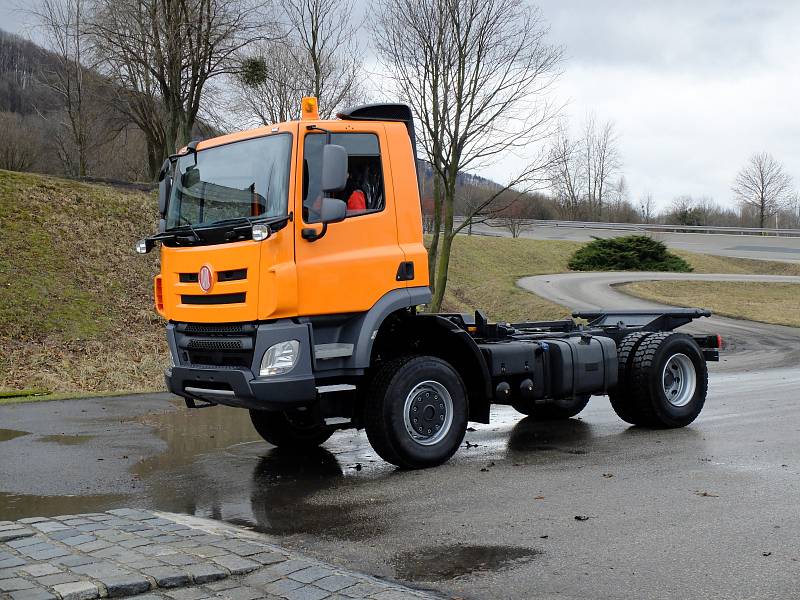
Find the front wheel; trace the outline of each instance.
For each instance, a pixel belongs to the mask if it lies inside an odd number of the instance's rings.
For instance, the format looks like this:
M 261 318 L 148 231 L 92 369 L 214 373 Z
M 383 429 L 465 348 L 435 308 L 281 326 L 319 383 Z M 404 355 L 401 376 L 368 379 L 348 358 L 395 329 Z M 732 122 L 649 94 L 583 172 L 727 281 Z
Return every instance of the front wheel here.
M 540 404 L 518 402 L 511 405 L 514 409 L 522 414 L 530 416 L 537 420 L 543 421 L 568 419 L 577 415 L 585 408 L 589 401 L 591 395 L 578 395 L 573 397 L 557 399 L 551 402 Z
M 298 450 L 314 448 L 325 442 L 334 433 L 335 429 L 316 422 L 310 415 L 300 411 L 287 412 L 276 411 L 250 410 L 250 416 L 254 427 L 261 437 L 274 446 Z
M 462 378 L 449 364 L 439 358 L 428 356 L 412 356 L 393 360 L 380 367 L 373 380 L 365 409 L 365 429 L 371 445 L 384 460 L 402 468 L 416 469 L 435 466 L 446 462 L 457 450 L 465 435 L 467 423 L 467 397 Z

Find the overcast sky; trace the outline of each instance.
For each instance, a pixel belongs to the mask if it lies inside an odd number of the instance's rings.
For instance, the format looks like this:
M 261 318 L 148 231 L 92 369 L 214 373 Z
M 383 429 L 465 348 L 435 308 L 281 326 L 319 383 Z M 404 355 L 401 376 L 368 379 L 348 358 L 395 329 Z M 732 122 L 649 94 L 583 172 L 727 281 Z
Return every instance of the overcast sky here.
M 721 204 L 732 204 L 730 185 L 739 169 L 753 152 L 767 150 L 783 163 L 800 187 L 800 2 L 752 0 L 633 1 L 541 0 L 538 4 L 550 24 L 552 41 L 565 46 L 567 58 L 558 91 L 569 103 L 566 111 L 577 128 L 587 111 L 595 111 L 598 117 L 615 121 L 626 175 L 634 200 L 650 190 L 661 207 L 677 195 L 710 196 Z
M 800 187 L 800 1 L 792 0 L 669 0 L 541 0 L 537 3 L 551 28 L 551 42 L 565 46 L 564 72 L 554 93 L 567 103 L 566 113 L 576 130 L 588 111 L 594 111 L 599 119 L 615 121 L 625 173 L 634 202 L 645 192 L 652 192 L 661 207 L 678 195 L 709 196 L 724 205 L 732 203 L 730 185 L 737 172 L 753 152 L 768 151 L 781 161 Z M 14 0 L 0 0 L 0 28 L 20 33 L 25 17 L 12 10 Z M 501 180 L 508 176 L 510 157 L 501 166 L 489 167 L 482 174 Z M 369 2 L 356 0 L 362 10 Z

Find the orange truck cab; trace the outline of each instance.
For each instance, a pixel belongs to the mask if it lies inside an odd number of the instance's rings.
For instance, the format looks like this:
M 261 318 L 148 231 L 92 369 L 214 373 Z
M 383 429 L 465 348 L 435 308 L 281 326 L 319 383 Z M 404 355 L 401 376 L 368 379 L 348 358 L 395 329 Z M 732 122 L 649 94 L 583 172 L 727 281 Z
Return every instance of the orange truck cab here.
M 249 409 L 254 426 L 269 443 L 298 448 L 323 443 L 337 428 L 364 427 L 374 448 L 384 459 L 404 468 L 428 467 L 446 461 L 460 445 L 469 420 L 488 423 L 490 403 L 512 404 L 520 412 L 546 418 L 567 418 L 582 410 L 591 395 L 610 393 L 625 420 L 675 426 L 691 423 L 702 407 L 706 391 L 705 361 L 717 355 L 713 339 L 666 332 L 707 313 L 696 309 L 651 313 L 582 314 L 592 322 L 587 329 L 572 321 L 490 324 L 483 315 L 430 314 L 417 310 L 431 299 L 422 229 L 413 119 L 410 108 L 401 104 L 367 105 L 343 112 L 334 120 L 319 120 L 315 98 L 305 98 L 301 119 L 192 143 L 163 163 L 159 185 L 160 231 L 136 244 L 141 254 L 160 244 L 161 272 L 155 279 L 155 308 L 166 320 L 172 366 L 165 371 L 168 389 L 194 407 L 222 404 Z M 643 395 L 663 408 L 661 412 L 631 397 L 627 362 L 647 340 L 670 355 L 662 358 L 675 377 Z

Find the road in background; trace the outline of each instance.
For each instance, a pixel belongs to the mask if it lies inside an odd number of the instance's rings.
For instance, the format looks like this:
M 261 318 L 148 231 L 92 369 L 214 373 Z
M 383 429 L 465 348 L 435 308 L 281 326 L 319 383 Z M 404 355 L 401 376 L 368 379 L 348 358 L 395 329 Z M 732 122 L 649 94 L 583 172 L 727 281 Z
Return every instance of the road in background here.
M 605 309 L 669 309 L 669 306 L 627 295 L 613 286 L 634 281 L 677 280 L 700 281 L 751 281 L 769 283 L 785 282 L 790 283 L 800 283 L 800 277 L 761 275 L 751 275 L 624 272 L 577 272 L 526 277 L 517 281 L 520 287 L 574 311 Z M 744 372 L 781 367 L 796 367 L 800 362 L 800 329 L 756 323 L 748 321 L 713 316 L 709 319 L 700 319 L 681 329 L 691 333 L 714 332 L 723 336 L 727 350 L 722 357 L 724 367 L 739 372 Z
M 665 243 L 671 248 L 714 255 L 765 260 L 800 262 L 800 237 L 772 237 L 748 235 L 650 232 L 646 234 Z M 595 238 L 609 238 L 637 234 L 634 230 L 617 230 L 570 227 L 535 226 L 522 230 L 521 237 L 525 238 L 549 240 L 563 240 L 585 242 Z M 483 224 L 473 226 L 473 234 L 510 237 L 508 230 Z

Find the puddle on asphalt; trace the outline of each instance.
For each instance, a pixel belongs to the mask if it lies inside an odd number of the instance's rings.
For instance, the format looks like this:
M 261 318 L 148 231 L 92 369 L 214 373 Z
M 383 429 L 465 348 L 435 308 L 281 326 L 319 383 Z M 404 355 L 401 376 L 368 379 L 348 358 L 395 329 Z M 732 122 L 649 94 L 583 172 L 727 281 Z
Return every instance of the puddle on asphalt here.
M 18 437 L 24 436 L 30 434 L 30 432 L 10 429 L 0 429 L 0 442 L 8 441 Z
M 88 442 L 96 437 L 92 435 L 77 435 L 55 434 L 40 437 L 37 441 L 44 442 L 55 443 L 61 445 L 65 445 L 69 446 L 74 445 L 79 445 Z
M 262 532 L 278 535 L 303 534 L 353 540 L 368 539 L 383 532 L 383 525 L 370 516 L 383 511 L 384 500 L 370 499 L 365 501 L 325 503 L 313 498 L 317 492 L 328 490 L 345 481 L 345 474 L 339 460 L 329 451 L 321 447 L 302 453 L 277 449 L 269 450 L 259 461 L 254 471 L 250 500 L 254 520 L 253 527 Z M 350 486 L 359 484 L 355 478 L 348 478 L 346 485 Z
M 577 419 L 571 419 L 560 421 L 537 422 L 531 417 L 526 417 L 517 423 L 510 432 L 507 444 L 509 454 L 519 458 L 527 454 L 545 451 L 552 451 L 575 455 L 584 455 L 589 453 L 586 447 L 591 441 L 593 437 L 592 427 L 584 421 Z
M 157 436 L 165 442 L 167 446 L 165 451 L 155 456 L 143 459 L 132 468 L 134 474 L 144 477 L 152 474 L 182 467 L 190 464 L 196 460 L 199 455 L 228 448 L 238 444 L 263 440 L 255 431 L 246 410 L 221 406 L 201 409 L 188 409 L 176 400 L 177 410 L 159 413 L 151 413 L 135 420 L 153 428 Z
M 436 581 L 447 580 L 477 572 L 498 571 L 529 562 L 542 553 L 542 551 L 530 548 L 496 545 L 459 545 L 455 544 L 423 548 L 396 555 L 392 561 L 396 576 L 401 580 L 412 581 Z
M 102 511 L 125 506 L 128 496 L 111 494 L 95 495 L 45 496 L 0 492 L 0 520 L 14 520 L 34 516 L 51 516 Z

